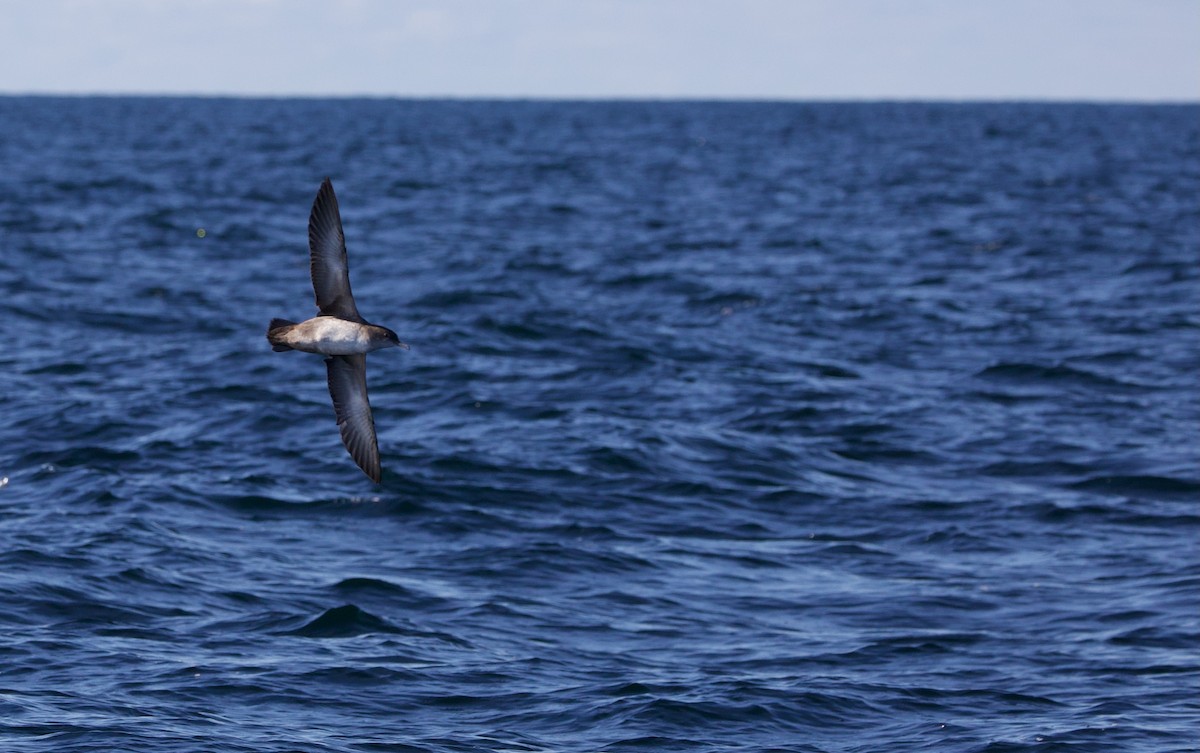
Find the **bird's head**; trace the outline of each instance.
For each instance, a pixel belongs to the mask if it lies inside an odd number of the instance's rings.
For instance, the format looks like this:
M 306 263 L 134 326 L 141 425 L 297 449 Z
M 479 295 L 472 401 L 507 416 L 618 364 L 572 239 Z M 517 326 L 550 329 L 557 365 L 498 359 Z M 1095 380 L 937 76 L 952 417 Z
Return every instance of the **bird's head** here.
M 408 350 L 409 346 L 400 340 L 397 334 L 393 331 L 385 327 L 376 327 L 382 335 L 383 343 L 382 347 L 399 347 Z
M 408 351 L 408 345 L 402 343 L 397 335 L 386 327 L 381 327 L 376 324 L 367 325 L 367 329 L 371 331 L 371 350 L 378 350 L 384 348 L 402 348 Z

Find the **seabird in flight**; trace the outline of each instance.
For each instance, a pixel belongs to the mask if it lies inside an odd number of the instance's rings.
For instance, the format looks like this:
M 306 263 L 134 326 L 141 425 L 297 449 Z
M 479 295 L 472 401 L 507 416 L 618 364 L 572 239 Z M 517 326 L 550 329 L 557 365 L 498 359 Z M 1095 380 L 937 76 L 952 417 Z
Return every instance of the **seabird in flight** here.
M 381 465 L 375 429 L 366 387 L 366 352 L 389 347 L 408 348 L 392 330 L 368 322 L 359 314 L 350 288 L 346 249 L 337 200 L 330 180 L 326 177 L 313 203 L 308 226 L 311 274 L 319 315 L 300 323 L 277 318 L 270 321 L 267 337 L 274 351 L 297 350 L 325 355 L 328 375 L 328 385 L 343 443 L 358 466 L 377 484 L 381 479 Z

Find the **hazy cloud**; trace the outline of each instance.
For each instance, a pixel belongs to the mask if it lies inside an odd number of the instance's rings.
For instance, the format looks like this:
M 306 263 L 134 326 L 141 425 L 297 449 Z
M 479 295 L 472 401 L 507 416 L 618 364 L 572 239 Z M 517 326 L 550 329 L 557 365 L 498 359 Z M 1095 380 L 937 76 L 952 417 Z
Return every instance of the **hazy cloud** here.
M 0 0 L 0 91 L 467 96 L 870 98 L 1008 98 L 1200 100 L 1200 4 L 1191 0 L 1007 0 L 998 4 L 952 0 L 579 0 L 336 0 L 40 0 Z

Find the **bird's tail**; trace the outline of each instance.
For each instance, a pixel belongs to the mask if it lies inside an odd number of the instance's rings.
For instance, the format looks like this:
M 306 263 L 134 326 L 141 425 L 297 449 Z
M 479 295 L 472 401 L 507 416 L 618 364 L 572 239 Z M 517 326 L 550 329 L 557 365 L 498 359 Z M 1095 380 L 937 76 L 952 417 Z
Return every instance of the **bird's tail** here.
M 273 351 L 283 351 L 292 350 L 291 346 L 284 342 L 283 338 L 287 333 L 296 323 L 288 320 L 277 318 L 273 318 L 270 322 L 267 333 L 267 338 L 271 345 Z

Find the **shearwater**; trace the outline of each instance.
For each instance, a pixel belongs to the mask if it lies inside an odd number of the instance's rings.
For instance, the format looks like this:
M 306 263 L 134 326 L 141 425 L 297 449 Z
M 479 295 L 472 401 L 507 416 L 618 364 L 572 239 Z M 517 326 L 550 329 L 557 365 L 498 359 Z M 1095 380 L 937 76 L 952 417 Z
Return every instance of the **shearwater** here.
M 366 353 L 388 347 L 408 348 L 391 329 L 367 322 L 358 312 L 350 287 L 346 248 L 337 199 L 330 179 L 326 178 L 319 189 L 311 210 L 308 229 L 312 281 L 319 315 L 299 323 L 277 318 L 270 320 L 267 337 L 274 351 L 300 350 L 326 356 L 329 389 L 344 445 L 358 466 L 376 483 L 381 482 L 381 465 L 375 428 L 366 386 Z

